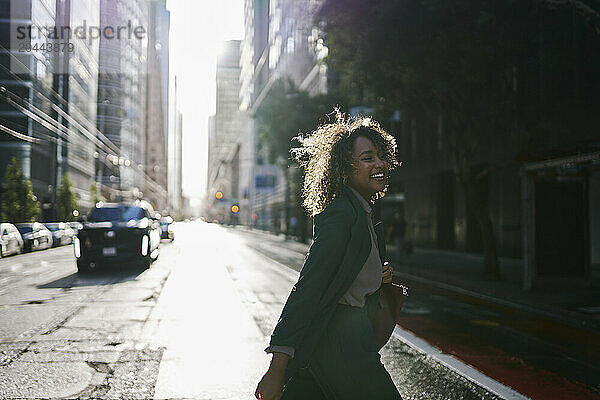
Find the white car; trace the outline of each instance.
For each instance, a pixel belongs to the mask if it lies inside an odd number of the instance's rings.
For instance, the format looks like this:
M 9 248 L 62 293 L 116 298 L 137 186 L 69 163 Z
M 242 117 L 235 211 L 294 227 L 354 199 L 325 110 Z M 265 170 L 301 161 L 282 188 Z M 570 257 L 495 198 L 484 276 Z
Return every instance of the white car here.
M 0 257 L 4 257 L 13 254 L 18 254 L 22 252 L 23 248 L 23 241 L 19 232 L 16 227 L 12 224 L 8 223 L 0 223 Z

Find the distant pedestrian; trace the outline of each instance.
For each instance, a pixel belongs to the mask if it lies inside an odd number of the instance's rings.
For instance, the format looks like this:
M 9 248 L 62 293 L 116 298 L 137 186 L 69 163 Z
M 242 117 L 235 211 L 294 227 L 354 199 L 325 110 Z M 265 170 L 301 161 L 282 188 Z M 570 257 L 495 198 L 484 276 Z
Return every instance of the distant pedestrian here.
M 369 118 L 357 118 L 347 121 L 338 113 L 336 121 L 319 127 L 310 135 L 298 138 L 302 146 L 291 151 L 304 170 L 304 206 L 314 217 L 314 238 L 297 281 L 290 293 L 271 338 L 267 353 L 273 353 L 271 364 L 256 388 L 255 398 L 265 400 L 318 400 L 399 400 L 401 396 L 380 360 L 379 347 L 372 326 L 372 319 L 379 306 L 381 284 L 392 282 L 392 266 L 382 266 L 385 256 L 385 240 L 381 223 L 374 227 L 371 218 L 373 201 L 385 195 L 389 172 L 398 166 L 395 139 Z
M 292 236 L 296 236 L 297 232 L 296 234 L 297 218 L 294 216 L 293 215 L 290 219 L 290 233 Z

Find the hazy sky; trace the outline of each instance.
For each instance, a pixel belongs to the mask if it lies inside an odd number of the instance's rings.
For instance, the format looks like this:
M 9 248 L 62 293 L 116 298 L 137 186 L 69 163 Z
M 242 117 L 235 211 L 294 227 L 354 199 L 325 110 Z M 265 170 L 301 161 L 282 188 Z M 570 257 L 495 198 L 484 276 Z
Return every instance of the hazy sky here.
M 215 79 L 216 59 L 222 44 L 226 40 L 243 38 L 243 0 L 167 0 L 167 6 L 171 13 L 170 50 L 171 61 L 169 66 L 177 76 L 178 84 L 178 108 L 183 112 L 183 190 L 185 195 L 190 196 L 193 204 L 198 204 L 200 198 L 204 193 L 206 177 L 207 145 L 207 131 L 208 117 L 215 113 Z

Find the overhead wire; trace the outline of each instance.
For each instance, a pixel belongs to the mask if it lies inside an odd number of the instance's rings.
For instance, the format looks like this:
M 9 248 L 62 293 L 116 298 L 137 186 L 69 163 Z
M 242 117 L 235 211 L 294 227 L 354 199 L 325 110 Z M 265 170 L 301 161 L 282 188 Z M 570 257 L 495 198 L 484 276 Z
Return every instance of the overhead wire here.
M 99 130 L 97 128 L 94 122 L 89 120 L 85 114 L 78 108 L 76 104 L 67 100 L 60 94 L 50 87 L 45 87 L 44 89 L 55 97 L 62 105 L 69 107 L 69 111 L 78 114 L 78 118 L 85 120 L 89 126 L 93 128 L 101 140 L 106 142 L 105 144 L 110 147 L 112 146 L 114 152 L 120 152 L 120 149 L 107 137 Z M 20 60 L 12 54 L 10 50 L 0 44 L 0 49 L 4 49 L 6 53 L 20 64 L 23 68 L 31 73 L 31 69 Z M 31 88 L 36 91 L 38 95 L 54 106 L 53 108 L 57 107 L 55 103 L 51 100 L 42 92 L 34 87 Z M 27 81 L 25 81 L 4 65 L 0 64 L 1 67 L 20 81 L 27 83 Z
M 73 103 L 65 100 L 62 96 L 52 89 L 46 88 L 59 101 L 63 104 L 69 106 L 69 111 L 73 108 L 89 125 L 93 127 L 99 137 L 96 137 L 78 122 L 66 113 L 39 90 L 32 86 L 31 89 L 35 91 L 39 96 L 49 102 L 54 110 L 78 128 L 80 132 L 89 138 L 100 148 L 116 153 L 113 157 L 123 158 L 119 148 L 108 138 L 102 132 L 98 130 L 92 122 L 75 107 Z M 30 102 L 15 94 L 3 87 L 3 92 L 8 92 L 36 110 L 47 121 L 56 126 L 50 128 L 47 122 L 40 121 L 38 116 L 30 112 L 10 99 L 9 103 L 51 131 L 59 135 L 58 130 L 60 126 L 68 132 L 73 131 L 34 106 Z M 146 183 L 160 193 L 166 193 L 166 190 L 151 178 L 143 171 L 138 168 L 133 168 L 138 175 L 143 178 Z M 1 67 L 18 80 L 24 83 L 28 83 L 4 65 L 0 64 Z M 8 54 L 16 60 L 27 70 L 31 72 L 30 68 L 26 66 L 12 54 L 4 46 L 0 45 Z M 109 165 L 113 167 L 117 165 L 104 160 L 105 164 Z M 63 136 L 68 143 L 74 143 L 67 137 Z M 107 155 L 111 154 L 107 152 Z
M 26 135 L 22 134 L 11 129 L 1 124 L 0 125 L 0 130 L 4 131 L 4 132 L 17 138 L 31 143 L 38 143 L 42 140 Z

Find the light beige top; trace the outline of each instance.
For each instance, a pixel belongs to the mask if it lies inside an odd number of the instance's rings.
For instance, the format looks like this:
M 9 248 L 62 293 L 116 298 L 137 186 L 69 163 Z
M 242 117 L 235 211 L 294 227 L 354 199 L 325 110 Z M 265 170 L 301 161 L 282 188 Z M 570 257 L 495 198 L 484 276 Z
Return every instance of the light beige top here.
M 378 251 L 377 240 L 372 221 L 372 209 L 368 202 L 353 188 L 346 186 L 352 191 L 359 201 L 366 214 L 368 226 L 370 232 L 371 244 L 371 251 L 365 262 L 361 270 L 348 290 L 339 301 L 339 303 L 359 307 L 364 306 L 366 296 L 375 292 L 381 286 L 382 274 L 382 263 Z

